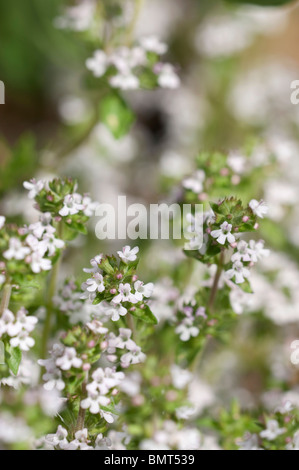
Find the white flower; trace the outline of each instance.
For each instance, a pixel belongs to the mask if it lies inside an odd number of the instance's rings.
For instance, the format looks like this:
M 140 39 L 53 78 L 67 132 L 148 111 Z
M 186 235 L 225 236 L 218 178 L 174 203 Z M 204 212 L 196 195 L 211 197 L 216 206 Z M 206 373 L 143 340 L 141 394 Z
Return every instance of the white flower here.
M 108 67 L 108 60 L 107 56 L 105 52 L 101 50 L 96 50 L 92 58 L 87 59 L 86 64 L 87 69 L 88 69 L 93 72 L 94 76 L 98 78 L 98 77 L 102 77 L 106 72 Z
M 250 201 L 249 206 L 254 214 L 258 217 L 260 218 L 264 218 L 264 217 L 268 212 L 269 209 L 267 205 L 263 200 L 259 201 L 258 201 L 254 199 Z
M 37 179 L 33 179 L 29 181 L 31 182 L 24 182 L 23 184 L 24 188 L 28 190 L 29 191 L 28 195 L 29 199 L 33 199 L 41 192 L 45 185 L 43 181 L 35 180 Z
M 185 388 L 191 381 L 193 377 L 192 373 L 190 371 L 183 369 L 178 366 L 174 364 L 175 365 L 172 365 L 170 370 L 172 379 L 173 386 L 178 389 L 181 390 Z
M 66 8 L 63 15 L 56 18 L 54 23 L 56 28 L 63 29 L 68 29 L 80 32 L 84 31 L 89 30 L 92 25 L 95 13 L 96 5 L 93 0 L 84 0 L 77 5 Z
M 95 273 L 93 277 L 93 278 L 88 279 L 86 282 L 87 287 L 86 288 L 87 291 L 92 293 L 94 292 L 98 292 L 100 293 L 104 291 L 105 289 L 104 280 L 102 274 L 98 273 Z
M 77 431 L 75 434 L 75 440 L 71 441 L 68 445 L 64 450 L 72 451 L 79 450 L 83 451 L 90 450 L 94 450 L 93 447 L 89 446 L 90 441 L 88 439 L 88 431 L 85 427 L 85 429 Z
M 118 304 L 122 302 L 126 302 L 137 303 L 138 301 L 134 294 L 131 291 L 131 287 L 129 283 L 124 284 L 120 283 L 118 291 L 119 291 L 119 294 L 115 297 L 112 299 L 113 304 Z
M 92 268 L 85 268 L 82 270 L 86 273 L 96 273 L 101 271 L 98 266 L 101 263 L 103 256 L 101 253 L 100 255 L 98 255 L 94 258 L 90 260 L 90 265 L 91 263 Z
M 88 217 L 92 217 L 95 213 L 97 209 L 99 204 L 96 202 L 92 201 L 92 199 L 88 196 L 84 196 L 82 201 L 83 207 L 83 213 Z
M 59 214 L 64 217 L 71 215 L 75 215 L 81 211 L 83 211 L 84 207 L 82 203 L 82 199 L 81 195 L 74 193 L 75 194 L 70 194 L 64 197 L 64 204 L 63 208 L 59 211 Z
M 221 225 L 220 229 L 212 231 L 211 234 L 212 237 L 217 239 L 217 242 L 222 245 L 224 245 L 227 240 L 230 244 L 235 242 L 235 236 L 231 234 L 232 229 L 232 225 L 227 222 L 225 222 Z
M 65 348 L 63 355 L 63 356 L 57 359 L 56 362 L 57 367 L 58 367 L 64 371 L 71 370 L 69 369 L 74 368 L 79 369 L 82 365 L 82 361 L 79 357 L 78 359 L 76 351 L 74 348 Z
M 135 342 L 131 339 L 132 333 L 133 332 L 129 329 L 121 328 L 119 330 L 119 336 L 117 337 L 112 333 L 110 334 L 109 339 L 109 347 L 108 345 L 109 352 L 115 352 L 115 348 L 132 350 L 137 347 L 136 346 Z
M 238 244 L 237 248 L 237 252 L 232 255 L 231 261 L 233 262 L 237 261 L 250 262 L 252 261 L 251 253 L 249 250 L 249 248 L 248 243 L 243 240 L 241 240 Z
M 109 330 L 103 326 L 103 323 L 97 320 L 93 320 L 93 321 L 86 324 L 86 325 L 92 332 L 96 334 L 101 335 L 108 333 Z
M 2 229 L 5 223 L 6 218 L 4 216 L 0 216 L 0 231 Z
M 254 240 L 250 240 L 249 245 L 249 252 L 251 257 L 251 261 L 255 263 L 256 262 L 261 259 L 269 256 L 270 254 L 270 250 L 264 248 L 265 244 L 266 243 L 262 240 L 261 240 L 257 242 Z
M 32 253 L 29 259 L 29 261 L 31 268 L 34 273 L 39 273 L 42 271 L 47 271 L 51 270 L 52 266 L 52 264 L 50 260 L 44 258 L 38 252 Z
M 52 358 L 45 360 L 40 360 L 39 359 L 38 364 L 46 369 L 46 373 L 43 375 L 43 379 L 45 382 L 44 386 L 45 390 L 50 391 L 56 389 L 60 391 L 64 390 L 65 386 L 65 384 L 63 380 L 62 379 L 62 375 L 61 371 L 57 368 L 54 358 L 52 356 Z M 55 351 L 53 355 L 55 356 Z
M 66 448 L 69 444 L 67 439 L 68 433 L 66 429 L 65 429 L 61 426 L 59 426 L 56 433 L 47 435 L 45 438 L 46 443 L 54 447 L 57 447 L 62 450 L 66 450 Z
M 87 398 L 81 402 L 81 407 L 84 409 L 89 409 L 90 413 L 95 414 L 99 414 L 109 423 L 113 423 L 114 421 L 112 414 L 101 409 L 101 406 L 106 407 L 110 404 L 110 399 L 107 397 L 99 395 L 98 392 L 92 392 L 89 390 L 89 394 L 88 398 Z
M 184 188 L 192 191 L 196 194 L 198 194 L 202 193 L 203 189 L 203 184 L 205 180 L 206 176 L 204 171 L 202 170 L 198 170 L 194 176 L 195 177 L 186 178 L 183 182 L 183 186 Z
M 127 309 L 120 304 L 108 303 L 104 301 L 99 304 L 99 306 L 103 314 L 106 315 L 111 318 L 112 321 L 118 321 L 120 318 L 120 316 L 125 316 L 127 313 Z
M 146 51 L 153 52 L 159 55 L 163 55 L 167 52 L 168 48 L 168 47 L 165 43 L 161 42 L 159 38 L 155 36 L 147 36 L 149 37 L 144 37 L 140 39 L 140 44 Z
M 128 367 L 132 364 L 138 364 L 144 362 L 146 359 L 146 355 L 142 352 L 140 347 L 136 346 L 136 347 L 121 357 L 121 365 L 124 369 Z
M 287 429 L 283 428 L 279 428 L 279 423 L 275 420 L 269 420 L 267 423 L 267 429 L 261 432 L 260 431 L 260 436 L 264 439 L 271 441 L 275 440 L 277 437 L 285 433 Z
M 236 284 L 240 284 L 244 283 L 246 278 L 247 279 L 250 275 L 250 271 L 245 267 L 244 267 L 243 263 L 239 261 L 235 261 L 232 268 L 226 272 L 226 276 L 229 280 L 235 277 L 235 280 Z
M 142 301 L 144 296 L 145 297 L 148 298 L 152 296 L 154 289 L 154 285 L 153 283 L 149 283 L 145 285 L 142 281 L 136 281 L 134 285 L 135 293 L 134 295 L 135 297 L 138 301 Z
M 195 416 L 196 411 L 195 408 L 192 408 L 187 406 L 183 406 L 181 407 L 176 409 L 176 416 L 178 419 L 187 420 L 188 420 Z
M 19 347 L 21 350 L 26 352 L 30 350 L 35 344 L 35 343 L 34 339 L 30 337 L 26 331 L 22 331 L 19 335 L 15 337 L 10 340 L 10 345 L 14 348 L 15 348 Z
M 139 80 L 136 76 L 131 73 L 126 73 L 121 74 L 118 74 L 109 79 L 110 85 L 114 88 L 118 88 L 122 90 L 135 90 L 139 88 L 140 84 Z
M 162 64 L 161 66 L 161 70 L 159 71 L 158 82 L 161 88 L 178 89 L 181 83 L 180 79 L 177 74 L 176 75 L 175 68 L 170 64 Z
M 134 262 L 137 258 L 137 256 L 136 256 L 139 251 L 139 247 L 136 247 L 132 249 L 131 250 L 130 246 L 125 246 L 122 250 L 117 252 L 119 256 L 125 263 Z
M 245 435 L 243 439 L 238 442 L 239 448 L 239 450 L 244 451 L 250 451 L 261 450 L 258 446 L 258 436 L 255 434 L 253 435 L 249 433 Z
M 197 327 L 193 326 L 193 319 L 191 318 L 185 318 L 180 325 L 176 328 L 175 332 L 180 335 L 180 337 L 181 341 L 185 342 L 189 341 L 191 337 L 197 337 L 200 331 Z
M 30 253 L 30 249 L 27 247 L 23 246 L 22 242 L 17 238 L 13 237 L 9 240 L 9 249 L 3 253 L 3 255 L 6 259 L 11 260 L 11 259 L 22 260 Z

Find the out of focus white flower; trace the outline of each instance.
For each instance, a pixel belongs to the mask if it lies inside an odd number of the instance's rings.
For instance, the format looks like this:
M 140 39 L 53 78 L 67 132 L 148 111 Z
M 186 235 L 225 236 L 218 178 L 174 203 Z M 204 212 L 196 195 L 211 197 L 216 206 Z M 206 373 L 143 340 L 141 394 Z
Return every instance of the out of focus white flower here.
M 87 59 L 86 64 L 87 69 L 93 72 L 94 76 L 98 78 L 102 77 L 106 72 L 109 64 L 108 62 L 108 58 L 105 52 L 101 50 L 97 50 L 96 52 L 95 50 L 93 57 Z
M 56 18 L 54 22 L 55 27 L 59 29 L 68 29 L 81 32 L 89 29 L 92 25 L 94 17 L 96 6 L 94 0 L 82 0 L 78 5 L 66 8 L 62 15 Z
M 279 436 L 285 433 L 286 429 L 285 428 L 281 428 L 279 427 L 279 423 L 275 420 L 268 420 L 267 425 L 267 429 L 261 432 L 260 431 L 260 436 L 264 439 L 271 441 L 276 439 Z
M 172 365 L 170 370 L 171 374 L 172 382 L 175 388 L 179 389 L 183 389 L 189 384 L 193 377 L 192 373 L 188 370 L 183 369 L 178 366 L 174 364 L 175 365 Z
M 146 37 L 140 38 L 140 43 L 141 45 L 146 51 L 153 52 L 159 55 L 162 55 L 166 53 L 168 49 L 168 47 L 165 43 L 161 42 L 159 38 L 155 36 L 148 36 Z
M 179 87 L 181 83 L 180 79 L 175 70 L 174 66 L 170 64 L 162 64 L 157 68 L 159 68 L 158 77 L 158 83 L 162 88 L 175 89 L 179 88 Z
M 44 187 L 44 182 L 39 180 L 32 179 L 30 182 L 24 182 L 23 184 L 24 188 L 28 190 L 29 191 L 28 195 L 29 199 L 33 199 L 41 192 Z
M 202 170 L 198 170 L 195 175 L 183 180 L 183 186 L 184 188 L 192 191 L 196 194 L 200 194 L 203 190 L 203 186 L 206 176 L 204 171 Z
M 6 220 L 4 216 L 0 216 L 0 231 L 2 229 L 5 223 L 5 219 Z
M 255 215 L 260 218 L 264 218 L 264 216 L 268 213 L 268 209 L 269 210 L 267 205 L 263 200 L 259 201 L 258 201 L 254 199 L 250 201 L 249 206 Z

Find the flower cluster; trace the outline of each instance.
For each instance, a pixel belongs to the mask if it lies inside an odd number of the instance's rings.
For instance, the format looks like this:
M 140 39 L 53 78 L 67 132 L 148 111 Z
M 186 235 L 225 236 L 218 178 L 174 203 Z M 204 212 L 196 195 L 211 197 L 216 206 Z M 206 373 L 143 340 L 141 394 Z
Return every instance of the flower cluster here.
M 131 249 L 127 245 L 122 251 L 118 252 L 120 262 L 114 257 L 104 257 L 101 255 L 91 261 L 92 269 L 88 270 L 92 275 L 82 286 L 85 292 L 81 298 L 86 298 L 98 305 L 101 317 L 111 318 L 114 323 L 122 317 L 126 316 L 128 312 L 132 315 L 142 319 L 146 322 L 151 323 L 156 321 L 147 304 L 147 299 L 152 295 L 154 288 L 153 283 L 145 284 L 138 279 L 135 272 L 138 248 Z
M 86 233 L 86 222 L 95 214 L 98 204 L 92 201 L 88 194 L 82 195 L 77 192 L 77 183 L 71 179 L 55 179 L 50 182 L 42 181 L 33 179 L 29 182 L 24 182 L 24 187 L 29 191 L 28 195 L 30 199 L 35 199 L 37 208 L 43 213 L 45 218 L 41 223 L 46 224 L 45 220 L 51 216 L 55 223 L 63 222 L 61 232 L 65 227 L 66 231 L 71 231 L 72 235 L 68 236 L 73 238 L 75 232 Z M 66 238 L 65 232 L 63 237 Z
M 26 315 L 29 313 L 22 307 L 15 316 L 10 310 L 6 309 L 0 319 L 0 339 L 5 343 L 7 338 L 9 339 L 9 343 L 12 348 L 18 348 L 23 351 L 28 351 L 34 346 L 35 342 L 33 338 L 29 335 L 31 334 L 35 328 L 37 321 L 38 321 L 36 317 Z
M 139 44 L 131 48 L 123 46 L 108 54 L 102 50 L 95 51 L 94 55 L 86 61 L 86 66 L 97 78 L 106 77 L 111 87 L 126 90 L 135 90 L 139 88 L 153 88 L 156 86 L 172 89 L 178 88 L 180 84 L 180 80 L 172 64 L 160 62 L 160 56 L 167 52 L 167 46 L 158 39 L 156 36 L 140 38 Z

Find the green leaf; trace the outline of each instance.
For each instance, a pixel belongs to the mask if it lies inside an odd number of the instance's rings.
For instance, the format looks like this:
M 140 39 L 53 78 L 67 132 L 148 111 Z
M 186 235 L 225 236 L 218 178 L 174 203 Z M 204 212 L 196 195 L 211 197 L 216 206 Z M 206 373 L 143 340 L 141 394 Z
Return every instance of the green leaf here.
M 135 120 L 135 117 L 133 113 L 127 106 L 123 99 L 117 95 L 110 95 L 101 100 L 100 106 L 100 118 L 102 122 L 106 125 L 116 139 L 119 139 L 125 135 L 129 132 L 131 127 Z
M 6 363 L 11 371 L 14 375 L 17 375 L 22 358 L 22 353 L 20 349 L 18 348 L 12 348 L 9 343 L 6 343 L 6 356 L 5 354 Z
M 246 3 L 262 6 L 268 7 L 273 6 L 281 6 L 290 3 L 294 2 L 294 0 L 225 0 L 228 1 L 230 3 L 238 4 L 242 4 Z
M 146 305 L 143 309 L 136 307 L 137 308 L 133 311 L 130 311 L 131 314 L 138 319 L 148 324 L 155 325 L 159 324 L 157 319 L 151 311 L 149 307 L 147 306 Z

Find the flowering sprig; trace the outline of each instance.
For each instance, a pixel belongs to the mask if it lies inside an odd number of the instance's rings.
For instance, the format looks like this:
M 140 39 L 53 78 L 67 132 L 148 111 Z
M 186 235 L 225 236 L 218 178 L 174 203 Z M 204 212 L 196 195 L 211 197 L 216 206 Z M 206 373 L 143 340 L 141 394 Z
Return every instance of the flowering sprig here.
M 122 328 L 123 318 L 128 312 L 149 324 L 155 324 L 157 320 L 145 304 L 153 291 L 153 284 L 145 284 L 137 280 L 136 269 L 138 248 L 125 247 L 119 254 L 119 260 L 111 256 L 98 255 L 91 260 L 91 268 L 83 269 L 90 277 L 83 285 L 83 294 L 78 295 L 76 284 L 67 282 L 61 293 L 53 299 L 53 304 L 71 320 L 72 314 L 86 305 L 85 314 L 78 318 L 76 325 L 60 335 L 60 342 L 56 343 L 50 352 L 50 357 L 38 362 L 45 369 L 44 378 L 46 391 L 56 390 L 64 395 L 68 410 L 74 417 L 77 413 L 77 420 L 65 431 L 58 429 L 59 436 L 46 438 L 45 443 L 56 442 L 53 447 L 65 447 L 73 451 L 74 441 L 78 440 L 78 433 L 84 430 L 87 412 L 89 421 L 97 432 L 90 437 L 96 443 L 98 434 L 106 430 L 108 424 L 113 423 L 117 414 L 117 405 L 120 386 L 125 377 L 124 371 L 131 366 L 142 363 L 146 360 L 146 356 L 132 338 L 133 334 L 131 328 Z M 68 433 L 72 438 L 70 448 L 66 438 Z M 110 367 L 101 365 L 111 363 Z M 132 321 L 128 324 L 134 328 Z M 132 305 L 137 309 L 132 311 Z
M 139 280 L 136 274 L 136 269 L 138 265 L 137 253 L 139 248 L 130 249 L 130 247 L 125 247 L 122 252 L 118 252 L 119 260 L 113 256 L 100 256 L 90 262 L 93 266 L 91 276 L 82 286 L 85 291 L 83 297 L 91 300 L 94 304 L 98 304 L 102 316 L 110 317 L 114 322 L 127 315 L 131 315 L 149 324 L 156 324 L 157 320 L 151 311 L 148 305 L 148 298 L 152 295 L 154 287 L 152 283 L 146 284 Z
M 77 192 L 77 182 L 71 179 L 54 179 L 52 182 L 46 182 L 33 180 L 29 183 L 24 183 L 25 188 L 29 190 L 29 197 L 35 200 L 37 204 L 37 208 L 43 213 L 49 214 L 56 223 L 62 222 L 62 230 L 65 229 L 64 238 L 68 239 L 72 239 L 79 233 L 87 234 L 86 224 L 90 218 L 94 215 L 97 207 L 97 203 L 93 202 L 88 195 L 82 195 Z
M 99 50 L 95 51 L 94 55 L 86 61 L 86 67 L 93 73 L 96 78 L 100 78 L 107 81 L 111 87 L 123 90 L 135 90 L 141 88 L 153 88 L 157 87 L 174 89 L 180 87 L 180 80 L 174 68 L 171 64 L 161 62 L 159 58 L 167 52 L 168 47 L 156 37 L 145 37 L 140 40 L 138 44 L 132 47 L 123 46 L 108 53 L 103 50 Z

